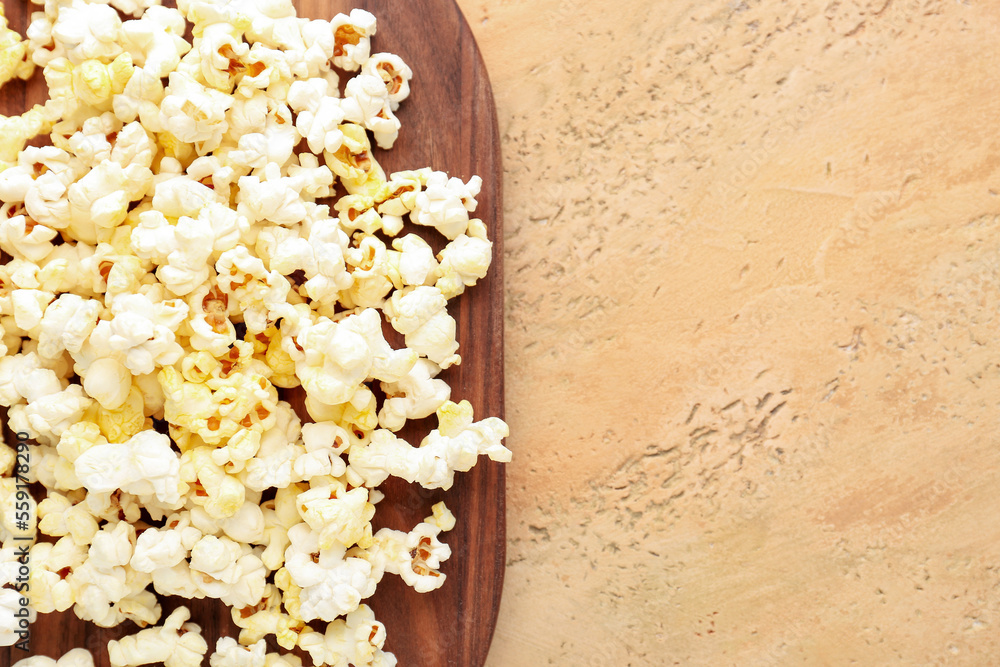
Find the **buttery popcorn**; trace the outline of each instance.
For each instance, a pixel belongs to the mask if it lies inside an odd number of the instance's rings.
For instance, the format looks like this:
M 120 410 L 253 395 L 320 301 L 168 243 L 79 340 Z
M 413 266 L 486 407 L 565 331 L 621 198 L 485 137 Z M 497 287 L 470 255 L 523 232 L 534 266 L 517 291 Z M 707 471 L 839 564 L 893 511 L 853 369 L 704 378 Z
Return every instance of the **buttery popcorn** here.
M 104 628 L 132 620 L 142 629 L 107 646 L 113 667 L 144 665 L 234 667 L 303 667 L 299 657 L 265 651 L 269 634 L 284 651 L 303 650 L 316 666 L 392 667 L 397 659 L 384 651 L 385 629 L 365 603 L 386 574 L 396 575 L 419 592 L 435 590 L 447 580 L 441 568 L 452 552 L 440 538 L 456 521 L 443 503 L 409 532 L 372 528 L 387 476 L 446 490 L 482 456 L 507 462 L 507 425 L 495 417 L 475 421 L 468 402 L 453 403 L 443 370 L 462 362 L 448 302 L 485 277 L 493 254 L 484 223 L 473 216 L 482 182 L 476 175 L 466 181 L 428 168 L 385 174 L 372 148 L 390 149 L 404 129 L 397 113 L 409 94 L 413 72 L 397 54 L 371 53 L 376 17 L 357 9 L 327 21 L 299 18 L 290 0 L 180 0 L 170 9 L 153 0 L 39 0 L 24 37 L 9 27 L 0 10 L 0 84 L 42 68 L 49 99 L 18 116 L 0 118 L 0 248 L 9 260 L 0 265 L 0 400 L 13 431 L 26 431 L 35 443 L 26 480 L 44 485 L 45 498 L 28 498 L 28 529 L 20 520 L 15 451 L 0 444 L 0 646 L 17 641 L 16 544 L 31 550 L 30 615 L 67 610 Z M 242 632 L 209 646 L 183 606 L 164 618 L 157 595 L 222 599 Z M 58 659 L 31 657 L 16 667 L 93 667 L 93 655 L 79 648 Z M 407 422 L 435 415 L 439 425 L 415 448 L 397 435 Z M 306 411 L 297 415 L 284 391 L 300 386 Z M 398 350 L 385 337 L 394 331 L 406 341 Z M 55 542 L 33 539 L 35 524 Z

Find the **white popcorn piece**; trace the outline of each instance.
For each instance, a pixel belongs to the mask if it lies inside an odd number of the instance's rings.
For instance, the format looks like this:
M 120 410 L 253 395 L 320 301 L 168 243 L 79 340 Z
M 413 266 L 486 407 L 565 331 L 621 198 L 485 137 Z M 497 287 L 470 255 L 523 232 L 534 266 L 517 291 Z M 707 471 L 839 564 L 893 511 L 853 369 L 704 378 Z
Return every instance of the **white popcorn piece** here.
M 350 441 L 346 430 L 334 422 L 319 422 L 302 425 L 301 430 L 305 452 L 296 459 L 293 465 L 293 472 L 298 479 L 306 480 L 322 476 L 341 477 L 346 471 L 346 464 L 340 454 L 345 452 Z
M 26 431 L 42 444 L 55 444 L 64 430 L 81 419 L 93 401 L 84 394 L 82 387 L 78 385 L 71 385 L 63 390 L 40 397 L 27 403 L 11 407 L 8 413 L 9 425 L 16 432 Z
M 29 595 L 32 608 L 39 613 L 48 613 L 70 609 L 76 601 L 76 591 L 68 577 L 75 569 L 83 565 L 87 558 L 89 540 L 81 544 L 72 537 L 67 536 L 60 539 L 55 543 L 38 542 L 31 546 L 29 556 L 31 567 L 26 591 Z M 94 532 L 96 535 L 97 529 L 95 522 Z
M 245 500 L 241 507 L 231 516 L 222 518 L 211 517 L 202 507 L 193 507 L 190 511 L 190 516 L 193 524 L 205 534 L 222 534 L 238 542 L 246 544 L 261 544 L 265 541 L 266 521 L 264 513 L 260 505 L 252 500 Z
M 84 377 L 83 386 L 86 393 L 99 402 L 101 406 L 109 410 L 115 410 L 124 404 L 132 388 L 131 376 L 127 368 L 118 360 L 110 358 L 96 360 L 90 364 Z
M 149 624 L 159 619 L 160 609 L 153 594 L 142 590 L 151 582 L 148 576 L 125 567 L 132 555 L 136 530 L 125 520 L 104 526 L 96 535 L 90 547 L 87 560 L 68 575 L 68 579 L 73 587 L 75 600 L 74 611 L 81 619 L 91 621 L 102 627 L 112 627 L 129 618 L 141 624 Z
M 341 105 L 346 121 L 362 125 L 373 132 L 379 147 L 386 149 L 391 148 L 397 136 L 401 124 L 392 112 L 388 89 L 384 80 L 377 74 L 361 73 L 348 81 L 345 88 L 345 96 Z
M 449 243 L 440 253 L 440 264 L 437 268 L 435 285 L 448 300 L 463 293 L 466 287 L 475 285 L 478 280 L 485 277 L 492 260 L 492 243 L 486 237 L 484 228 L 481 236 L 461 235 Z M 469 231 L 481 226 L 481 222 L 473 219 L 470 223 Z
M 304 633 L 299 640 L 299 646 L 309 654 L 316 665 L 351 665 L 367 667 L 395 667 L 397 661 L 393 655 L 382 650 L 386 636 L 385 627 L 375 619 L 372 610 L 366 605 L 360 605 L 357 609 L 347 614 L 345 618 L 336 620 L 328 624 L 325 633 L 313 632 Z
M 229 151 L 225 157 L 230 164 L 243 169 L 245 173 L 251 169 L 264 169 L 271 164 L 279 168 L 287 164 L 292 156 L 294 148 L 301 138 L 293 124 L 290 110 L 283 104 L 271 103 L 263 128 L 257 127 L 256 131 L 243 134 L 239 137 L 236 149 Z M 268 176 L 269 180 L 276 177 Z
M 440 366 L 427 359 L 419 359 L 408 374 L 395 383 L 381 383 L 386 398 L 378 414 L 379 424 L 382 428 L 395 432 L 401 429 L 407 420 L 424 418 L 430 416 L 450 398 L 451 390 L 448 384 L 436 377 L 440 372 Z
M 52 241 L 59 234 L 56 230 L 37 223 L 23 215 L 17 215 L 10 217 L 0 216 L 0 248 L 14 257 L 23 259 L 36 263 L 44 259 L 54 248 Z
M 439 541 L 438 536 L 443 530 L 442 525 L 453 525 L 453 520 L 444 522 L 436 516 L 432 516 L 406 533 L 385 528 L 378 531 L 373 540 L 373 545 L 367 552 L 379 579 L 386 572 L 399 575 L 407 585 L 422 593 L 426 593 L 441 587 L 447 576 L 440 572 L 441 564 L 451 556 L 451 550 L 449 546 Z M 448 511 L 443 507 L 435 513 L 442 515 Z
M 190 50 L 191 46 L 183 37 L 185 26 L 184 17 L 175 9 L 154 5 L 145 10 L 138 20 L 127 21 L 122 24 L 121 32 L 123 47 L 127 49 L 136 65 L 157 79 L 165 77 L 179 65 L 182 56 Z
M 175 514 L 168 517 L 163 529 L 149 528 L 138 535 L 130 566 L 138 572 L 152 573 L 162 568 L 171 568 L 185 560 L 193 547 L 202 536 L 202 532 L 190 524 L 190 516 Z
M 231 306 L 229 295 L 219 289 L 218 284 L 208 284 L 202 285 L 188 296 L 190 318 L 186 323 L 190 330 L 189 342 L 192 348 L 197 351 L 205 350 L 215 357 L 223 357 L 236 341 L 236 329 L 229 316 L 237 314 L 235 298 Z
M 393 280 L 395 287 L 427 285 L 435 273 L 440 271 L 438 263 L 429 244 L 414 233 L 402 237 L 393 239 L 392 246 L 394 250 L 389 252 L 389 262 L 398 278 L 398 282 Z
M 291 286 L 286 278 L 275 271 L 268 271 L 261 260 L 251 255 L 245 246 L 239 246 L 221 254 L 215 268 L 218 274 L 218 283 L 222 292 L 235 299 L 250 333 L 261 333 L 276 320 L 285 315 L 288 310 L 287 296 Z
M 112 7 L 96 3 L 90 3 L 85 0 L 74 0 L 58 7 L 58 15 L 50 31 L 54 43 L 65 50 L 66 54 L 74 64 L 85 60 L 97 58 L 113 58 L 123 51 L 115 39 L 120 32 L 122 21 Z
M 220 637 L 217 642 L 215 651 L 211 655 L 209 661 L 210 667 L 266 667 L 266 644 L 263 639 L 249 646 L 242 646 L 234 639 L 230 637 Z
M 189 497 L 188 501 L 200 506 L 213 518 L 221 519 L 235 515 L 244 504 L 246 497 L 246 488 L 237 478 L 227 474 L 224 468 L 213 461 L 210 447 L 197 447 L 183 453 L 182 479 L 194 488 L 194 497 Z
M 275 163 L 269 161 L 263 169 L 263 178 L 257 175 L 245 176 L 239 179 L 238 212 L 253 223 L 264 221 L 287 226 L 302 222 L 307 214 L 305 205 L 300 195 L 298 179 L 280 176 L 280 167 Z
M 386 88 L 391 111 L 396 111 L 402 101 L 410 95 L 410 87 L 409 83 L 413 75 L 412 71 L 399 56 L 389 53 L 378 53 L 371 56 L 364 64 L 361 70 L 363 74 L 377 76 L 382 79 Z
M 323 77 L 294 81 L 289 88 L 288 103 L 296 114 L 295 125 L 300 135 L 307 141 L 310 151 L 319 155 L 324 151 L 337 152 L 343 143 L 344 136 L 339 127 L 344 121 L 345 113 L 341 105 L 341 100 L 332 96 L 336 90 L 336 82 Z
M 177 300 L 155 302 L 145 295 L 139 293 L 124 295 L 116 299 L 111 308 L 113 319 L 100 321 L 90 335 L 89 342 L 97 355 L 104 357 L 121 357 L 125 366 L 135 374 L 145 374 L 153 372 L 156 367 L 172 364 L 179 360 L 184 351 L 175 340 L 174 332 L 187 315 L 188 308 L 184 302 Z
M 466 401 L 457 404 L 447 401 L 437 411 L 439 426 L 423 439 L 419 447 L 414 448 L 387 430 L 380 429 L 373 432 L 369 443 L 363 447 L 352 447 L 349 454 L 350 468 L 362 478 L 366 486 L 373 487 L 381 483 L 390 475 L 400 477 L 412 483 L 416 482 L 427 488 L 450 489 L 454 480 L 454 471 L 469 471 L 476 463 L 479 456 L 485 454 L 493 461 L 508 462 L 512 454 L 500 441 L 510 433 L 507 425 L 499 418 L 490 418 L 474 423 L 472 406 Z
M 0 8 L 0 85 L 14 78 L 29 79 L 34 70 L 34 65 L 29 56 L 29 41 L 21 39 L 20 35 L 15 31 L 10 29 L 2 8 Z
M 13 667 L 94 667 L 94 659 L 91 653 L 85 649 L 81 648 L 75 648 L 64 654 L 60 658 L 55 659 L 44 656 L 34 656 L 20 660 L 13 665 Z
M 475 197 L 479 194 L 483 180 L 478 176 L 473 176 L 466 184 L 457 178 L 449 178 L 444 172 L 433 172 L 427 179 L 425 188 L 415 196 L 411 220 L 416 224 L 433 227 L 450 240 L 454 240 L 469 228 L 469 212 L 474 211 L 477 204 Z
M 18 164 L 0 172 L 0 197 L 6 202 L 23 202 L 27 218 L 53 229 L 64 229 L 69 223 L 71 215 L 68 194 L 70 186 L 87 173 L 87 167 L 80 161 L 65 151 L 54 146 L 47 146 L 40 148 L 28 147 L 14 157 Z M 11 129 L 0 126 L 0 136 L 10 137 Z
M 333 65 L 347 71 L 356 71 L 370 58 L 371 38 L 376 32 L 376 18 L 368 12 L 360 9 L 353 9 L 349 15 L 339 14 L 330 22 L 334 35 Z
M 324 317 L 298 334 L 296 342 L 304 351 L 301 361 L 296 361 L 296 371 L 309 395 L 322 403 L 335 405 L 349 402 L 364 380 L 370 377 L 390 382 L 396 381 L 408 372 L 416 361 L 416 354 L 410 350 L 393 350 L 384 339 L 381 328 L 381 318 L 375 309 L 367 309 L 358 314 L 351 315 L 336 323 Z
M 168 436 L 150 430 L 138 433 L 123 443 L 99 444 L 88 449 L 75 460 L 74 466 L 77 477 L 90 492 L 107 492 L 119 489 L 138 496 L 154 495 L 160 502 L 172 505 L 180 501 L 180 460 L 172 450 Z
M 337 544 L 348 548 L 356 544 L 364 548 L 371 545 L 372 535 L 371 519 L 375 513 L 375 506 L 369 502 L 369 490 L 363 487 L 347 490 L 344 484 L 337 481 L 328 481 L 312 485 L 310 489 L 299 494 L 296 502 L 299 512 L 303 519 L 318 535 L 319 549 L 328 549 Z
M 165 91 L 165 95 L 160 105 L 160 123 L 165 130 L 181 141 L 198 145 L 200 154 L 204 154 L 218 147 L 228 129 L 226 112 L 233 103 L 230 96 L 201 84 L 189 75 L 175 70 L 169 76 L 169 83 Z
M 162 626 L 145 629 L 116 641 L 112 641 L 107 645 L 112 667 L 136 667 L 161 661 L 165 667 L 201 667 L 203 657 L 209 650 L 198 625 L 186 622 L 190 617 L 190 612 L 186 607 L 180 606 L 165 621 Z
M 289 404 L 279 400 L 273 412 L 273 426 L 262 433 L 260 440 L 260 446 L 255 457 L 248 461 L 240 477 L 247 488 L 257 492 L 269 488 L 284 489 L 292 483 L 292 465 L 304 450 L 298 443 L 301 426 L 301 422 Z
M 302 589 L 299 595 L 301 601 L 300 614 L 304 621 L 319 619 L 331 621 L 358 608 L 361 601 L 374 593 L 376 581 L 371 578 L 372 568 L 368 560 L 346 555 L 345 547 L 335 544 L 328 549 L 319 548 L 319 535 L 306 524 L 297 524 L 287 531 L 291 543 L 285 553 L 285 566 L 294 584 Z
M 456 338 L 456 322 L 447 311 L 447 299 L 437 287 L 419 286 L 394 292 L 385 305 L 385 311 L 389 316 L 392 327 L 400 333 L 404 334 L 407 347 L 436 363 L 443 369 L 460 362 L 460 357 L 456 353 L 458 346 Z
M 141 121 L 143 127 L 153 132 L 163 132 L 164 128 L 159 112 L 159 106 L 165 94 L 163 84 L 160 78 L 156 73 L 159 69 L 154 66 L 151 70 L 138 67 L 134 67 L 130 77 L 121 91 L 116 93 L 112 99 L 112 109 L 116 117 L 123 122 Z
M 254 553 L 249 545 L 238 543 L 226 537 L 217 537 L 207 534 L 192 547 L 190 565 L 192 572 L 196 573 L 194 580 L 201 591 L 206 596 L 220 599 L 228 605 L 238 607 L 246 607 L 256 604 L 264 594 L 266 583 L 266 570 L 258 555 Z

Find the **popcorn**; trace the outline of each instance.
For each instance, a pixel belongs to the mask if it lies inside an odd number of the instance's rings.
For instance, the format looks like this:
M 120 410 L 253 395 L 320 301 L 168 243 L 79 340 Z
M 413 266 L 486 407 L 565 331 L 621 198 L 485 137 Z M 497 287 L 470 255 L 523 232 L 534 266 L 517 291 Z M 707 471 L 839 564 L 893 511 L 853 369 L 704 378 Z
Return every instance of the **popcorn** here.
M 26 658 L 14 663 L 13 667 L 94 667 L 94 660 L 92 654 L 85 649 L 77 648 L 69 651 L 58 659 L 54 659 L 44 656 L 34 656 Z
M 360 9 L 327 21 L 298 18 L 292 0 L 178 0 L 176 10 L 153 0 L 39 0 L 23 40 L 0 15 L 0 84 L 42 66 L 50 100 L 20 115 L 0 118 L 0 249 L 9 257 L 0 267 L 0 406 L 7 407 L 8 427 L 34 438 L 33 465 L 18 474 L 46 488 L 38 506 L 11 475 L 16 453 L 0 440 L 0 541 L 24 538 L 35 564 L 29 581 L 32 613 L 72 610 L 78 617 L 109 628 L 129 619 L 145 629 L 108 645 L 114 667 L 159 663 L 172 667 L 201 665 L 209 647 L 183 606 L 160 625 L 158 595 L 222 599 L 240 630 L 239 640 L 220 638 L 208 660 L 212 667 L 302 667 L 299 657 L 265 652 L 268 634 L 285 650 L 305 650 L 317 665 L 385 667 L 397 662 L 384 648 L 385 630 L 364 603 L 387 572 L 423 593 L 444 583 L 441 565 L 452 553 L 438 538 L 456 522 L 442 502 L 412 531 L 372 530 L 380 484 L 391 474 L 430 488 L 447 488 L 482 455 L 505 462 L 507 426 L 497 418 L 474 422 L 470 404 L 453 402 L 441 370 L 459 362 L 456 327 L 446 303 L 487 275 L 493 249 L 482 221 L 471 217 L 482 180 L 461 180 L 427 168 L 387 175 L 373 155 L 372 142 L 389 149 L 402 127 L 395 113 L 409 94 L 412 71 L 397 55 L 370 52 L 376 18 Z M 15 642 L 17 626 L 8 622 L 21 603 L 12 549 L 0 553 L 0 643 Z M 415 448 L 393 435 L 407 422 L 437 413 L 438 427 Z M 91 654 L 78 649 L 59 659 L 31 658 L 20 667 L 93 667 Z M 434 227 L 450 241 L 439 254 L 407 225 Z M 303 424 L 294 407 L 278 392 L 301 386 L 311 423 Z M 386 325 L 403 335 L 406 347 L 396 350 L 385 338 Z M 40 531 L 58 541 L 34 540 L 36 517 Z
M 283 489 L 292 482 L 292 463 L 300 455 L 302 448 L 297 443 L 300 432 L 300 421 L 288 403 L 279 400 L 272 414 L 274 426 L 263 432 L 260 438 L 260 446 L 255 457 L 247 462 L 241 478 L 248 489 L 259 491 L 269 488 Z
M 0 6 L 0 85 L 14 78 L 28 79 L 34 71 L 34 64 L 28 57 L 29 42 L 20 38 L 16 31 L 10 29 L 2 8 Z
M 370 40 L 376 31 L 376 18 L 368 12 L 360 9 L 353 9 L 349 16 L 339 13 L 330 23 L 334 36 L 333 65 L 347 71 L 356 71 L 367 61 L 370 55 Z
M 413 75 L 412 71 L 399 56 L 389 53 L 379 53 L 371 56 L 363 65 L 361 70 L 363 74 L 380 77 L 384 83 L 391 111 L 396 111 L 402 101 L 408 97 L 410 92 L 409 82 Z
M 372 527 L 370 521 L 375 513 L 375 506 L 368 502 L 369 492 L 364 488 L 347 489 L 343 483 L 332 481 L 318 484 L 298 495 L 297 502 L 298 510 L 303 519 L 318 535 L 319 549 L 328 549 L 338 544 L 344 547 L 350 547 L 356 544 L 362 547 L 370 546 L 372 539 Z
M 345 90 L 345 96 L 342 106 L 345 120 L 362 125 L 373 132 L 379 147 L 386 149 L 391 148 L 397 136 L 401 124 L 392 112 L 388 89 L 381 75 L 362 73 L 348 81 Z
M 199 145 L 199 154 L 204 154 L 218 147 L 228 129 L 226 112 L 232 104 L 232 98 L 223 93 L 203 85 L 189 75 L 179 71 L 174 71 L 169 76 L 169 83 L 165 91 L 165 95 L 160 105 L 160 123 L 165 130 L 180 141 Z
M 73 462 L 77 477 L 90 492 L 105 492 L 119 489 L 138 496 L 153 495 L 162 503 L 173 504 L 180 501 L 180 461 L 171 449 L 169 438 L 154 431 L 141 431 L 123 443 L 100 444 L 86 450 Z
M 37 263 L 46 257 L 54 247 L 51 242 L 57 235 L 57 230 L 39 224 L 23 215 L 17 215 L 12 217 L 0 218 L 0 248 L 14 257 L 21 258 Z
M 90 544 L 99 528 L 97 521 L 85 504 L 81 503 L 74 504 L 68 497 L 54 491 L 49 491 L 47 497 L 38 504 L 37 511 L 39 519 L 39 529 L 46 534 L 54 536 L 70 536 L 72 542 L 82 545 Z M 80 488 L 82 486 L 73 482 L 73 486 Z
M 244 245 L 222 253 L 216 264 L 216 270 L 219 276 L 219 286 L 223 293 L 235 298 L 243 315 L 248 331 L 255 333 L 263 332 L 268 325 L 284 315 L 287 310 L 287 296 L 290 286 L 287 280 L 276 271 L 267 271 L 261 260 L 251 256 Z
M 240 646 L 236 640 L 230 637 L 220 637 L 216 645 L 216 650 L 210 656 L 210 667 L 265 667 L 266 655 L 266 645 L 264 640 L 260 640 L 249 647 Z
M 122 42 L 136 64 L 156 79 L 165 77 L 178 66 L 182 56 L 190 50 L 191 45 L 183 39 L 185 24 L 183 16 L 176 9 L 159 6 L 154 4 L 143 12 L 140 19 L 123 22 L 121 31 Z
M 463 293 L 466 287 L 475 285 L 478 280 L 486 277 L 492 258 L 492 243 L 487 239 L 481 221 L 471 220 L 469 230 L 477 235 L 460 235 L 448 244 L 440 253 L 440 264 L 437 268 L 437 278 L 435 285 L 448 300 Z
M 318 154 L 324 151 L 335 152 L 339 150 L 345 137 L 338 127 L 344 122 L 345 113 L 338 98 L 332 96 L 336 91 L 336 82 L 323 77 L 294 81 L 289 88 L 288 101 L 291 108 L 296 114 L 295 126 L 301 136 L 307 140 L 310 151 Z
M 239 480 L 225 473 L 224 468 L 212 461 L 210 447 L 197 447 L 182 454 L 182 480 L 194 488 L 194 495 L 189 501 L 204 508 L 211 517 L 219 519 L 232 516 L 237 512 L 244 503 L 246 490 Z
M 305 621 L 319 619 L 331 621 L 358 608 L 361 600 L 369 597 L 374 593 L 376 582 L 371 576 L 372 568 L 370 563 L 362 558 L 347 556 L 345 546 L 334 544 L 328 549 L 322 549 L 319 545 L 319 535 L 306 524 L 299 524 L 289 529 L 288 534 L 291 543 L 285 553 L 285 567 L 295 585 L 301 588 L 299 596 L 301 601 L 300 616 Z
M 263 172 L 263 179 L 257 175 L 245 176 L 239 179 L 238 212 L 248 218 L 253 223 L 265 220 L 282 225 L 291 225 L 302 222 L 306 216 L 306 208 L 300 196 L 297 179 L 281 176 L 279 165 L 269 161 Z
M 100 403 L 103 408 L 114 410 L 122 406 L 128 397 L 132 385 L 131 378 L 127 368 L 119 361 L 112 358 L 105 358 L 91 363 L 84 378 L 84 390 L 92 397 Z
M 321 476 L 341 477 L 346 471 L 346 465 L 339 453 L 346 451 L 350 439 L 346 430 L 333 422 L 320 422 L 301 425 L 301 431 L 305 452 L 296 459 L 293 465 L 294 474 L 301 479 L 306 480 Z
M 168 517 L 164 529 L 148 528 L 138 535 L 130 565 L 137 572 L 153 573 L 163 568 L 171 568 L 185 560 L 193 547 L 202 537 L 201 531 L 190 525 L 190 518 L 175 514 Z
M 122 23 L 118 15 L 112 7 L 83 0 L 73 0 L 58 7 L 57 17 L 51 29 L 53 42 L 64 49 L 70 61 L 76 64 L 88 59 L 105 58 L 114 58 L 122 51 L 122 47 L 116 42 Z
M 155 302 L 145 295 L 140 293 L 125 295 L 115 300 L 111 308 L 113 319 L 100 321 L 90 335 L 89 341 L 95 353 L 101 356 L 120 357 L 127 368 L 137 374 L 151 373 L 158 366 L 174 364 L 184 352 L 175 340 L 174 333 L 187 314 L 187 306 L 183 302 L 175 300 Z
M 302 347 L 304 354 L 301 360 L 296 362 L 296 372 L 310 397 L 329 405 L 341 404 L 350 401 L 362 382 L 369 377 L 391 382 L 397 380 L 407 373 L 416 361 L 416 355 L 410 350 L 393 350 L 382 336 L 381 319 L 375 309 L 367 309 L 358 314 L 349 316 L 337 323 L 323 317 L 299 335 L 296 344 Z
M 442 586 L 447 577 L 439 571 L 441 563 L 451 557 L 451 548 L 438 540 L 438 534 L 454 526 L 454 518 L 442 502 L 434 506 L 434 515 L 415 527 L 408 533 L 383 528 L 374 536 L 372 548 L 368 550 L 368 556 L 380 579 L 382 571 L 400 575 L 405 583 L 421 593 L 429 592 Z
M 394 667 L 397 663 L 394 655 L 382 652 L 386 635 L 384 626 L 375 619 L 372 610 L 366 605 L 361 605 L 344 618 L 328 623 L 325 634 L 311 632 L 303 634 L 299 640 L 299 646 L 310 655 L 315 664 L 344 665 L 349 664 L 357 666 L 376 667 Z
M 505 423 L 495 417 L 473 423 L 473 407 L 466 401 L 456 404 L 448 401 L 437 409 L 439 427 L 424 438 L 419 447 L 414 448 L 388 431 L 380 429 L 373 432 L 369 443 L 363 447 L 352 447 L 349 454 L 350 468 L 362 478 L 366 486 L 373 487 L 381 483 L 390 475 L 401 477 L 411 483 L 416 482 L 427 488 L 449 489 L 453 485 L 454 472 L 468 470 L 475 465 L 477 457 L 484 454 L 494 461 L 508 462 L 512 453 L 499 442 L 510 433 Z
M 433 172 L 427 179 L 425 189 L 416 195 L 411 220 L 416 224 L 433 227 L 450 240 L 454 240 L 468 229 L 469 221 L 469 212 L 474 211 L 477 204 L 475 197 L 481 189 L 482 181 L 480 177 L 474 175 L 466 184 L 457 178 L 449 178 L 444 172 Z
M 398 288 L 404 286 L 418 286 L 425 285 L 435 273 L 441 270 L 428 243 L 415 234 L 409 234 L 404 237 L 393 239 L 392 246 L 394 250 L 388 253 L 388 261 L 392 269 L 389 276 L 397 275 L 399 280 L 393 280 L 394 285 Z
M 446 311 L 447 300 L 437 287 L 420 286 L 394 292 L 386 304 L 384 309 L 390 318 L 390 323 L 395 330 L 405 335 L 407 347 L 436 363 L 443 369 L 460 362 L 460 357 L 456 353 L 459 344 L 455 338 L 456 322 Z
M 228 605 L 238 607 L 246 607 L 257 603 L 264 594 L 266 571 L 262 562 L 248 545 L 238 543 L 226 537 L 220 538 L 206 534 L 192 547 L 190 566 L 197 586 L 206 596 L 220 599 Z
M 181 605 L 164 622 L 162 626 L 145 629 L 116 641 L 109 642 L 108 648 L 111 667 L 136 667 L 161 661 L 165 667 L 200 667 L 208 648 L 198 625 L 185 622 L 191 617 L 188 608 Z
M 341 147 L 335 151 L 324 151 L 324 159 L 332 171 L 341 178 L 346 190 L 350 194 L 367 194 L 374 197 L 385 187 L 385 177 L 384 172 L 371 153 L 371 146 L 364 127 L 353 123 L 344 123 L 339 128 L 343 138 Z
M 408 419 L 421 419 L 431 415 L 449 399 L 451 391 L 447 383 L 436 378 L 441 368 L 428 359 L 419 359 L 408 374 L 397 382 L 380 384 L 387 398 L 378 414 L 379 425 L 383 428 L 392 431 L 399 431 Z
M 159 618 L 160 608 L 152 594 L 142 590 L 150 581 L 149 576 L 124 568 L 132 554 L 136 531 L 128 522 L 118 521 L 113 528 L 106 526 L 95 535 L 86 561 L 69 574 L 68 579 L 74 590 L 75 603 L 74 611 L 82 620 L 89 620 L 102 627 L 113 627 L 128 618 L 144 624 L 154 622 Z

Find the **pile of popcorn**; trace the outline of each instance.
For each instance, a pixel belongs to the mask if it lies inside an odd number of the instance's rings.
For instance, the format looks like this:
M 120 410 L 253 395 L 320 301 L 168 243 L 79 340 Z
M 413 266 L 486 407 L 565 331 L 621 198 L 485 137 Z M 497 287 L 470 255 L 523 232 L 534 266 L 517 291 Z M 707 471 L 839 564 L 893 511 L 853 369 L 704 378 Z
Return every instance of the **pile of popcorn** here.
M 481 184 L 425 169 L 386 174 L 373 156 L 371 141 L 388 150 L 401 130 L 395 112 L 409 93 L 410 70 L 397 55 L 370 52 L 376 18 L 360 9 L 327 21 L 298 18 L 290 0 L 178 0 L 176 10 L 149 0 L 37 0 L 25 39 L 0 22 L 0 83 L 42 70 L 50 94 L 47 103 L 0 121 L 0 243 L 6 262 L 0 266 L 0 405 L 7 408 L 10 428 L 31 438 L 31 466 L 16 464 L 14 448 L 0 443 L 0 645 L 17 641 L 17 545 L 30 543 L 30 614 L 69 610 L 103 628 L 131 620 L 143 629 L 107 646 L 114 667 L 161 663 L 172 667 L 238 667 L 301 667 L 300 657 L 266 652 L 268 634 L 285 650 L 300 649 L 317 665 L 390 667 L 397 659 L 384 650 L 385 630 L 364 603 L 387 572 L 422 593 L 441 587 L 450 548 L 439 539 L 456 521 L 442 502 L 410 532 L 371 528 L 382 482 L 392 475 L 431 489 L 447 489 L 482 456 L 508 462 L 507 425 L 497 417 L 475 421 L 469 402 L 454 403 L 439 372 L 461 361 L 448 302 L 487 274 L 493 248 L 482 221 L 471 217 Z M 219 639 L 213 654 L 184 606 L 162 619 L 157 595 L 221 599 L 230 609 L 240 636 Z M 79 648 L 58 659 L 35 657 L 17 663 L 22 667 L 91 667 L 92 655 Z M 416 448 L 395 435 L 406 422 L 435 415 L 438 425 Z M 18 476 L 46 487 L 44 499 L 28 501 L 31 522 L 18 520 Z M 303 423 L 278 390 L 302 387 L 311 423 Z M 448 243 L 437 255 L 421 236 L 404 232 L 407 222 L 440 232 Z M 382 335 L 384 323 L 405 337 L 405 349 L 393 349 Z M 337 180 L 348 194 L 335 198 Z

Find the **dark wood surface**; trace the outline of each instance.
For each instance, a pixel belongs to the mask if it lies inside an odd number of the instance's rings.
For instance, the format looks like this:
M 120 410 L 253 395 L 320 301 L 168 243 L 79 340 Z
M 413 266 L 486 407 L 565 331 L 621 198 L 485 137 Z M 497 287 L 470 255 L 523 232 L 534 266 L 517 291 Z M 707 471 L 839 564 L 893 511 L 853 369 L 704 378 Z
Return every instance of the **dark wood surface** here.
M 484 182 L 476 215 L 486 221 L 495 249 L 490 276 L 450 304 L 449 310 L 457 320 L 462 364 L 442 374 L 452 387 L 453 400 L 469 399 L 478 417 L 503 416 L 503 307 L 501 162 L 495 112 L 489 81 L 473 35 L 454 0 L 425 0 L 419 3 L 367 0 L 352 3 L 324 0 L 297 0 L 301 17 L 326 18 L 358 6 L 374 13 L 379 21 L 372 52 L 388 51 L 400 55 L 414 70 L 411 95 L 398 112 L 403 127 L 393 151 L 375 153 L 387 171 L 429 166 L 464 178 L 479 174 Z M 396 577 L 388 574 L 369 603 L 388 630 L 386 649 L 395 652 L 402 666 L 437 667 L 478 667 L 484 663 L 495 625 L 503 579 L 505 552 L 504 468 L 483 458 L 473 471 L 458 475 L 455 486 L 447 492 L 427 491 L 419 487 L 390 482 L 383 486 L 388 498 L 378 506 L 375 525 L 406 530 L 427 515 L 432 504 L 444 499 L 459 520 L 456 528 L 442 537 L 452 547 L 453 555 L 443 568 L 448 580 L 440 590 L 422 596 L 409 589 Z M 107 641 L 137 630 L 130 621 L 114 629 L 101 629 L 78 620 L 71 612 L 41 616 L 31 629 L 32 653 L 0 648 L 0 667 L 5 667 L 33 653 L 56 657 L 76 646 L 90 649 L 98 667 L 107 667 Z M 165 599 L 163 617 L 180 602 L 189 605 L 213 651 L 217 637 L 238 634 L 224 605 L 216 601 L 184 601 Z M 0 92 L 0 112 L 10 116 L 46 99 L 44 85 L 38 74 L 28 85 L 11 81 Z M 23 31 L 26 3 L 6 2 L 6 12 L 13 26 Z M 403 435 L 415 445 L 433 424 L 424 419 L 422 424 L 408 426 Z

